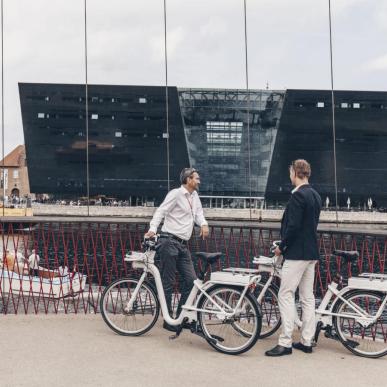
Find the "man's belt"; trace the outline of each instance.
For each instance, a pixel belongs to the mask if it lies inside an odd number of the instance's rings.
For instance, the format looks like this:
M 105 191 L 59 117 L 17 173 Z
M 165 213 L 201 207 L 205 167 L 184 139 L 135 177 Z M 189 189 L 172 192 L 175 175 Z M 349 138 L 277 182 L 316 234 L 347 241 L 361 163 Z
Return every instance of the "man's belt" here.
M 188 241 L 185 240 L 176 236 L 173 234 L 165 232 L 164 232 L 160 234 L 161 239 L 162 238 L 168 238 L 173 239 L 184 245 L 186 245 Z

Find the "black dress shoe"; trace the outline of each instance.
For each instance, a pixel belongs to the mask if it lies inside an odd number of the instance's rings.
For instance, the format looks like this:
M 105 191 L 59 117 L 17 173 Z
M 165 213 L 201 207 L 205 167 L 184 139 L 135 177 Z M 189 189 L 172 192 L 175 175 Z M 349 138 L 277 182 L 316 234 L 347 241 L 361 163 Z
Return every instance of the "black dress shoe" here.
M 288 355 L 292 354 L 292 348 L 285 347 L 280 345 L 277 345 L 277 346 L 265 352 L 266 357 L 267 356 L 276 357 L 281 356 Z
M 164 320 L 163 327 L 163 328 L 171 332 L 177 332 L 177 326 L 173 326 L 169 324 L 165 321 Z
M 292 347 L 298 350 L 300 350 L 304 352 L 305 353 L 312 353 L 312 346 L 307 346 L 301 343 L 302 342 L 292 343 Z

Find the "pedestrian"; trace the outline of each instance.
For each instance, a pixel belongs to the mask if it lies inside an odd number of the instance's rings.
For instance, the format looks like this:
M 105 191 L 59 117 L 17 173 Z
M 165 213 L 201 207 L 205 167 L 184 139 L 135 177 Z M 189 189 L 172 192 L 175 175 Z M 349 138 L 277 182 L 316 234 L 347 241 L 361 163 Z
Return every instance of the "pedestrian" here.
M 319 251 L 317 233 L 317 229 L 322 203 L 320 196 L 309 184 L 309 178 L 311 174 L 311 167 L 307 161 L 300 159 L 293 162 L 289 168 L 290 180 L 295 187 L 292 191 L 291 197 L 286 207 L 281 223 L 281 241 L 275 252 L 276 256 L 283 255 L 284 259 L 279 294 L 279 305 L 282 323 L 282 331 L 279 337 L 278 345 L 264 354 L 268 356 L 280 356 L 292 354 L 292 347 L 307 353 L 312 353 L 312 342 L 315 331 L 315 300 L 313 290 L 315 265 L 319 258 Z M 299 295 L 302 308 L 302 316 L 301 341 L 297 343 L 292 343 L 292 337 L 295 319 L 295 293 L 299 287 Z
M 194 225 L 195 223 L 201 228 L 200 235 L 203 239 L 207 237 L 209 232 L 208 224 L 204 216 L 200 199 L 197 192 L 200 182 L 200 178 L 196 169 L 192 168 L 184 168 L 180 175 L 181 187 L 171 190 L 155 213 L 150 223 L 149 231 L 145 234 L 145 238 L 152 238 L 157 232 L 158 227 L 163 220 L 164 222 L 156 248 L 158 254 L 160 259 L 160 269 L 162 282 L 169 314 L 173 318 L 172 301 L 172 297 L 176 276 L 176 269 L 178 270 L 182 282 L 181 297 L 177 309 L 176 318 L 180 314 L 182 307 L 185 303 L 192 288 L 194 280 L 197 278 L 187 243 L 191 237 Z M 170 331 L 176 331 L 176 327 L 169 325 L 164 321 L 163 327 Z
M 28 258 L 28 263 L 31 277 L 32 276 L 38 277 L 39 275 L 39 266 L 40 258 L 38 254 L 37 255 L 35 249 L 32 249 L 31 255 Z

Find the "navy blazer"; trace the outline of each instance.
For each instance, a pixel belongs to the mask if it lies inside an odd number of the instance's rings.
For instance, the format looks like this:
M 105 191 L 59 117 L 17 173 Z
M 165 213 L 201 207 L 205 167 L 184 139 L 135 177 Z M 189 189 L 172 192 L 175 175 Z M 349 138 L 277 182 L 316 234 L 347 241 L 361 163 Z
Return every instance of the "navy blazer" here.
M 319 260 L 319 250 L 317 233 L 317 229 L 322 203 L 320 195 L 308 184 L 301 186 L 292 194 L 284 212 L 281 223 L 281 242 L 279 247 L 285 259 L 296 260 Z

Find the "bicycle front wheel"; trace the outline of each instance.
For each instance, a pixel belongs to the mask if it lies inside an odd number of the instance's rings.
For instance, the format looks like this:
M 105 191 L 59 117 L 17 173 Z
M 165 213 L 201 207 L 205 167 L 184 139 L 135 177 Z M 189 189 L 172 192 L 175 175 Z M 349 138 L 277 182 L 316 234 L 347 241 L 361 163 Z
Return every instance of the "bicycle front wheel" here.
M 278 289 L 275 285 L 271 284 L 267 289 L 264 294 L 261 294 L 265 285 L 266 284 L 261 283 L 257 283 L 255 289 L 254 294 L 260 306 L 262 314 L 262 327 L 260 337 L 262 338 L 266 338 L 270 336 L 276 332 L 279 328 L 281 324 L 281 320 L 279 307 L 278 302 Z
M 333 310 L 334 313 L 341 314 L 346 314 L 346 316 L 333 316 L 333 323 L 339 338 L 343 345 L 349 350 L 355 354 L 363 357 L 376 358 L 383 356 L 387 354 L 387 311 L 385 307 L 378 319 L 372 324 L 366 327 L 359 323 L 359 318 L 353 308 L 342 300 L 338 300 Z M 376 292 L 364 290 L 355 290 L 343 295 L 344 299 L 351 304 L 355 305 L 371 316 L 376 316 L 383 301 L 386 295 Z
M 256 342 L 260 335 L 262 319 L 259 306 L 256 299 L 248 292 L 244 296 L 237 310 L 236 307 L 244 289 L 225 285 L 214 285 L 206 291 L 210 298 L 204 295 L 199 299 L 198 308 L 203 310 L 198 313 L 198 320 L 203 333 L 208 343 L 219 352 L 235 355 L 243 353 L 249 350 Z M 219 311 L 219 306 L 227 313 L 236 313 L 231 317 L 225 317 L 223 313 Z
M 132 336 L 138 336 L 144 334 L 152 328 L 158 319 L 160 308 L 159 301 L 155 292 L 148 283 L 144 282 L 141 285 L 131 308 L 128 308 L 132 295 L 139 282 L 137 279 L 127 278 L 123 278 L 115 281 L 105 288 L 100 301 L 100 310 L 103 318 L 107 325 L 115 332 L 121 335 Z

